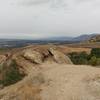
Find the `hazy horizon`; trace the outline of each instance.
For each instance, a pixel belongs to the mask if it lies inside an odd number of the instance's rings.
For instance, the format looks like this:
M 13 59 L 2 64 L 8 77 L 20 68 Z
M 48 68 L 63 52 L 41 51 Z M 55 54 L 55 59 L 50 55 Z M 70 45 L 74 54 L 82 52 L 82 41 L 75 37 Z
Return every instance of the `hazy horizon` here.
M 54 39 L 59 38 L 60 39 L 61 38 L 65 38 L 63 37 L 67 38 L 70 37 L 68 38 L 73 38 L 78 37 L 84 35 L 89 35 L 96 34 L 100 34 L 98 33 L 91 33 L 87 34 L 79 34 L 74 36 L 70 35 L 66 35 L 56 36 L 45 36 L 41 37 L 37 36 L 39 37 L 34 37 L 34 34 L 32 38 L 32 35 L 24 34 L 24 37 L 20 37 L 20 35 L 16 35 L 8 34 L 8 36 L 6 35 L 5 37 L 1 36 L 1 33 L 0 35 L 0 39 L 26 39 L 31 40 L 44 39 L 50 39 L 54 38 L 52 39 L 56 38 Z

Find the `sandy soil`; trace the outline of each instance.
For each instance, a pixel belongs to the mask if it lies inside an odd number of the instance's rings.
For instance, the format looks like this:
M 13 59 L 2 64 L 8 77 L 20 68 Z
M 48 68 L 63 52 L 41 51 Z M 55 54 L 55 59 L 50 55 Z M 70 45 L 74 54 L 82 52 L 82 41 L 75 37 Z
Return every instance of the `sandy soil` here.
M 89 66 L 80 65 L 76 66 L 77 65 L 58 64 L 54 63 L 52 64 L 48 63 L 44 63 L 44 64 L 36 66 L 35 65 L 35 69 L 33 68 L 34 69 L 29 68 L 30 70 L 29 75 L 27 76 L 21 81 L 13 85 L 6 87 L 2 90 L 0 92 L 0 100 L 100 100 L 100 68 L 97 68 Z
M 46 83 L 45 84 L 42 88 L 43 91 L 41 93 L 42 100 L 100 100 L 100 69 L 98 68 L 96 68 L 88 66 L 83 66 L 67 65 L 60 65 L 54 64 L 50 65 L 46 64 L 48 65 L 42 65 L 43 69 L 43 71 L 42 71 L 45 78 Z

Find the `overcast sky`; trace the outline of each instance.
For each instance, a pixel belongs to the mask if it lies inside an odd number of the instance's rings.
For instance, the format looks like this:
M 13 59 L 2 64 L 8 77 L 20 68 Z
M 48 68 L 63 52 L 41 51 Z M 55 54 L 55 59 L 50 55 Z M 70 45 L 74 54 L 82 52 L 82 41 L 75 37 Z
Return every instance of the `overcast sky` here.
M 82 34 L 95 33 L 100 33 L 100 0 L 0 0 L 0 38 L 29 38 L 33 39 L 46 37 L 51 36 L 74 36 Z

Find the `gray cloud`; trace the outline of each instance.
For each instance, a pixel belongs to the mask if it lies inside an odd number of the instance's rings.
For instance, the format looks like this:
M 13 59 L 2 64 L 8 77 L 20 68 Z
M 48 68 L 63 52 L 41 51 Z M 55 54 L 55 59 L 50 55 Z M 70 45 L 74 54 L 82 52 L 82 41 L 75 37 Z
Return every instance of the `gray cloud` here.
M 100 27 L 99 29 L 100 23 L 100 1 L 98 0 L 1 0 L 0 3 L 0 37 L 6 37 L 4 36 L 11 37 L 23 37 L 23 38 L 32 36 L 33 38 L 37 37 L 50 36 L 72 35 L 76 35 L 84 33 L 100 33 Z
M 23 0 L 25 1 L 21 1 L 18 3 L 24 6 L 35 6 L 43 4 L 47 4 L 50 8 L 57 8 L 66 7 L 67 5 L 66 1 L 64 0 Z
M 20 1 L 20 4 L 30 6 L 43 4 L 48 3 L 51 1 L 49 0 L 23 0 L 25 1 Z

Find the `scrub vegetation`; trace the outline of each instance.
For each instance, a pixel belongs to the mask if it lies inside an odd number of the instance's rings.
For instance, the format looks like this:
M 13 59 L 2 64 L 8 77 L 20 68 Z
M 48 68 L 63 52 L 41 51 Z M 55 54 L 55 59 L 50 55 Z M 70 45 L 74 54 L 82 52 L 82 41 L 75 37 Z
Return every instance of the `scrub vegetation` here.
M 72 61 L 74 64 L 78 65 L 82 64 L 80 65 L 85 65 L 83 64 L 87 65 L 90 64 L 88 65 L 99 66 L 100 64 L 100 48 L 94 48 L 92 49 L 90 54 L 88 54 L 85 52 L 78 53 L 74 52 L 70 53 L 69 56 Z

